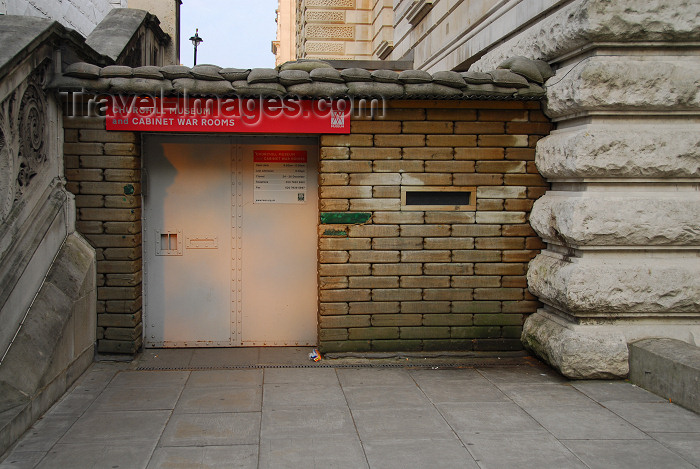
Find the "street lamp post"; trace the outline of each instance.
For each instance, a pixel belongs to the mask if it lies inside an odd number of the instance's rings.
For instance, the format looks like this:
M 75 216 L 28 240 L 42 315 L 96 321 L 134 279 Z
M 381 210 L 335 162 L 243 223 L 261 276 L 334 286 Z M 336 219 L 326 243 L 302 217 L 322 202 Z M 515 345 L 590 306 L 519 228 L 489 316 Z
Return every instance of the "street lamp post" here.
M 193 66 L 197 64 L 197 49 L 199 45 L 203 40 L 198 34 L 198 28 L 197 28 L 194 36 L 190 37 L 190 41 L 191 41 L 194 47 L 194 62 Z

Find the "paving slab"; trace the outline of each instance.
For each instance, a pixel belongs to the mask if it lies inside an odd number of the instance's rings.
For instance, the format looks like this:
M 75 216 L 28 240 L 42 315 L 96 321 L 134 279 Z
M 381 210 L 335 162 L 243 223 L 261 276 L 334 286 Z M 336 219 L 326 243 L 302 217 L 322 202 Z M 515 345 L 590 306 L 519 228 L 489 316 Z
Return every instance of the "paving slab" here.
M 423 468 L 438 467 L 442 469 L 476 469 L 480 467 L 458 439 L 406 439 L 372 440 L 363 443 L 367 458 L 371 467 L 386 469 Z
M 661 397 L 643 389 L 629 382 L 621 380 L 614 381 L 604 380 L 587 380 L 585 381 L 572 381 L 570 385 L 587 395 L 592 399 L 604 404 L 609 402 L 620 401 L 629 403 L 632 402 L 669 402 Z
M 698 440 L 700 443 L 700 415 L 676 405 L 667 402 L 659 403 L 638 403 L 634 402 L 628 403 L 619 401 L 605 404 L 607 408 L 643 431 L 648 432 L 694 432 L 698 434 Z
M 700 468 L 700 436 L 696 433 L 652 433 L 649 435 L 690 463 Z
M 16 445 L 16 449 L 23 452 L 36 451 L 42 451 L 47 452 L 63 437 L 68 430 L 76 421 L 77 417 L 70 415 L 53 414 L 45 416 L 36 422 L 25 434 L 21 441 Z
M 80 444 L 87 443 L 91 444 L 110 443 L 118 444 L 124 443 L 157 441 L 171 414 L 170 410 L 158 410 L 142 411 L 87 412 L 73 424 L 59 442 L 65 444 Z
M 353 410 L 388 409 L 417 408 L 415 407 L 430 407 L 432 404 L 418 386 L 410 386 L 389 385 L 385 386 L 346 386 L 342 388 L 349 407 Z
M 189 371 L 130 371 L 122 371 L 117 373 L 109 384 L 110 387 L 128 387 L 132 388 L 151 387 L 161 387 L 184 386 L 190 375 Z
M 132 442 L 127 445 L 110 443 L 100 443 L 57 444 L 48 453 L 38 465 L 36 469 L 90 469 L 100 467 L 110 468 L 115 467 L 145 467 L 152 455 L 156 442 Z
M 415 385 L 415 383 L 406 369 L 395 369 L 391 368 L 387 369 L 365 368 L 345 368 L 337 370 L 338 378 L 342 386 L 361 386 L 384 385 Z
M 106 388 L 87 410 L 99 412 L 118 411 L 158 410 L 173 409 L 178 401 L 184 385 L 174 385 L 172 386 L 145 386 L 139 387 L 127 386 L 118 386 Z
M 628 440 L 639 439 L 649 439 L 649 436 L 614 413 L 602 407 L 593 401 L 590 405 L 582 406 L 563 406 L 553 403 L 549 406 L 527 408 L 527 412 L 554 436 L 559 439 L 624 439 Z
M 8 454 L 6 458 L 0 464 L 0 469 L 31 469 L 36 467 L 42 459 L 46 456 L 46 452 L 41 451 L 35 452 L 29 452 L 14 450 Z
M 456 435 L 437 410 L 433 406 L 417 408 L 353 410 L 352 414 L 360 437 L 363 442 L 384 439 L 417 439 L 424 438 L 428 435 L 436 439 L 455 439 Z
M 310 406 L 327 406 L 343 408 L 347 406 L 346 400 L 342 390 L 339 384 L 329 385 L 316 385 L 292 383 L 267 383 L 264 388 L 264 400 L 266 407 L 274 409 L 287 407 Z
M 486 379 L 477 369 L 473 368 L 445 369 L 441 369 L 417 369 L 409 370 L 409 375 L 420 385 L 427 382 L 455 381 L 459 382 L 472 381 L 485 381 Z
M 186 469 L 201 468 L 224 469 L 254 469 L 258 467 L 258 445 L 236 445 L 233 446 L 174 447 L 161 447 L 156 449 L 147 467 L 149 469 Z
M 545 469 L 585 469 L 586 467 L 569 449 L 551 435 L 544 433 L 515 434 L 502 432 L 504 433 L 472 434 L 463 437 L 467 448 L 481 467 L 490 468 L 522 468 Z
M 288 438 L 262 439 L 260 443 L 259 469 L 293 469 L 304 468 L 323 469 L 327 468 L 342 469 L 360 469 L 368 467 L 363 448 L 357 435 L 335 436 L 325 436 L 318 433 L 313 433 L 309 435 L 299 435 L 295 438 Z
M 594 403 L 590 397 L 571 386 L 567 383 L 555 383 L 551 384 L 523 384 L 501 385 L 500 389 L 511 400 L 524 409 L 535 407 L 545 407 L 550 405 L 555 402 L 559 405 L 586 406 Z
M 474 380 L 467 382 L 440 380 L 442 381 L 426 382 L 421 385 L 421 388 L 428 398 L 434 403 L 456 403 L 479 402 L 509 402 L 509 398 L 497 387 L 485 380 L 479 381 Z
M 338 378 L 336 374 L 336 370 L 332 368 L 266 368 L 264 371 L 264 384 L 281 383 L 319 385 L 333 385 L 338 384 Z
M 175 408 L 175 413 L 224 413 L 247 412 L 260 412 L 262 407 L 262 386 L 257 386 L 237 387 L 233 386 L 191 387 L 187 386 L 182 392 Z
M 494 384 L 514 384 L 512 383 L 527 384 L 562 383 L 568 380 L 550 368 L 546 367 L 539 363 L 529 366 L 513 367 L 496 367 L 480 368 L 479 373 Z
M 617 469 L 656 469 L 660 468 L 691 469 L 695 467 L 691 464 L 656 441 L 604 440 L 565 440 L 564 444 L 591 469 L 607 469 L 613 467 Z
M 438 408 L 451 427 L 456 431 L 463 440 L 468 435 L 480 433 L 501 433 L 506 429 L 514 434 L 531 433 L 544 433 L 545 429 L 522 409 L 513 403 L 472 402 L 466 403 L 448 403 L 436 404 Z
M 159 446 L 224 446 L 241 444 L 246 445 L 258 443 L 260 430 L 260 412 L 250 412 L 248 413 L 219 413 L 197 414 L 174 414 L 170 419 L 160 439 Z
M 270 408 L 264 406 L 262 414 L 262 426 L 260 434 L 262 439 L 282 439 L 297 438 L 302 436 L 319 435 L 335 436 L 340 435 L 357 435 L 349 409 L 345 407 L 340 408 L 307 406 L 296 407 Z
M 187 387 L 231 386 L 236 387 L 261 386 L 263 383 L 263 369 L 248 369 L 244 370 L 212 370 L 192 371 L 187 382 Z

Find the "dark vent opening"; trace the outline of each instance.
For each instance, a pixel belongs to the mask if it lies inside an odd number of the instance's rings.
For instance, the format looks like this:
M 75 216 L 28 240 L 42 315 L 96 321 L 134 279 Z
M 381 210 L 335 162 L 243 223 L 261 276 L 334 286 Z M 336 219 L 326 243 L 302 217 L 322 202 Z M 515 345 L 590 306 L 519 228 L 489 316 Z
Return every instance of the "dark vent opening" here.
M 406 200 L 405 204 L 408 206 L 413 205 L 470 205 L 471 191 L 406 191 Z

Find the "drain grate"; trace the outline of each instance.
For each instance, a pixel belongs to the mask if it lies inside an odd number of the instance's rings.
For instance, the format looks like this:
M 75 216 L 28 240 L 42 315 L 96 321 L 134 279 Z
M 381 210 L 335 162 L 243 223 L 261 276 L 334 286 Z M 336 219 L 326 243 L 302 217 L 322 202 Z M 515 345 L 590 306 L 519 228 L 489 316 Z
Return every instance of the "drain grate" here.
M 157 366 L 143 365 L 136 368 L 137 371 L 187 371 L 210 370 L 245 369 L 286 368 L 292 369 L 323 368 L 396 368 L 419 369 L 453 369 L 476 368 L 511 366 L 520 366 L 519 364 L 509 363 L 495 363 L 492 361 L 470 361 L 466 363 L 382 363 L 326 363 L 304 364 L 248 364 L 205 366 Z

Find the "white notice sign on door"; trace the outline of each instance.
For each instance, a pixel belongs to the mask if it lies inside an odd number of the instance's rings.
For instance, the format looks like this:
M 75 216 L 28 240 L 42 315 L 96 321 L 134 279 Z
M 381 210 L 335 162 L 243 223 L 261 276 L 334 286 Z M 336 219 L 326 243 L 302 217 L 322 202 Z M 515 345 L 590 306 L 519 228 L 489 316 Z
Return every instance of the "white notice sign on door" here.
M 254 150 L 254 203 L 301 204 L 306 202 L 307 179 L 307 151 L 259 150 Z

